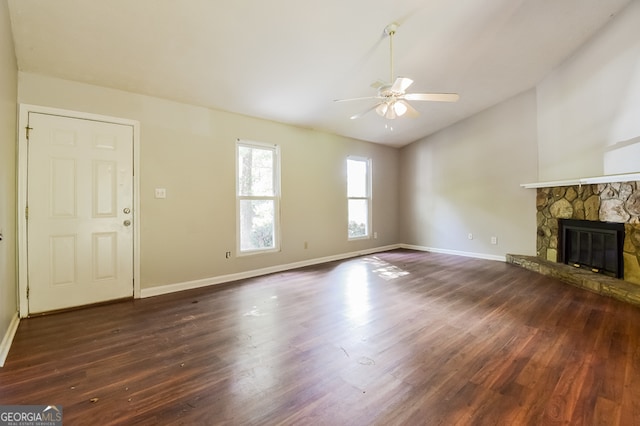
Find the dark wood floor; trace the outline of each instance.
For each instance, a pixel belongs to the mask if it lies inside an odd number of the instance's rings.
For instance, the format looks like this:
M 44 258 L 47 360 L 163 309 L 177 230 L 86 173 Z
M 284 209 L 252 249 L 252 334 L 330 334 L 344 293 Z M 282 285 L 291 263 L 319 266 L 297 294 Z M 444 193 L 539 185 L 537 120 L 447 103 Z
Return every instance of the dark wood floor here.
M 66 424 L 166 424 L 461 425 L 629 425 L 640 424 L 640 310 L 505 263 L 436 254 L 399 250 L 202 289 L 22 320 L 4 368 L 0 368 L 0 404 L 62 404 Z

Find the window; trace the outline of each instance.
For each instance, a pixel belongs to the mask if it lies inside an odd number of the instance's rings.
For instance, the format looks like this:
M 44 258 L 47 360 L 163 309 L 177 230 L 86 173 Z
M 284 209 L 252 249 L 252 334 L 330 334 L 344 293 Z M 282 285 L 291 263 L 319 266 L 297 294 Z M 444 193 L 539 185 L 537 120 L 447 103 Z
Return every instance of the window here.
M 368 238 L 370 231 L 370 222 L 371 188 L 370 165 L 370 160 L 365 158 L 351 157 L 347 159 L 347 185 L 348 207 L 348 239 Z
M 237 229 L 239 254 L 246 254 L 270 251 L 277 251 L 279 247 L 279 209 L 280 183 L 279 150 L 277 146 L 237 140 L 236 148 Z

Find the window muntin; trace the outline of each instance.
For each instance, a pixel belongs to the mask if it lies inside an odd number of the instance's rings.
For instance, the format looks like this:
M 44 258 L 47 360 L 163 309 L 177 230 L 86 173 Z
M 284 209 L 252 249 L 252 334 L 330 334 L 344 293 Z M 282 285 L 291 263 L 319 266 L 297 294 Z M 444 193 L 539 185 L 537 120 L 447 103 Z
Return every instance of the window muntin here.
M 348 208 L 348 239 L 357 239 L 368 238 L 370 234 L 371 210 L 371 185 L 370 160 L 365 158 L 352 157 L 347 158 L 347 186 Z
M 238 141 L 236 149 L 236 164 L 237 210 L 237 229 L 238 249 L 239 255 L 279 250 L 279 185 L 280 179 L 279 150 L 277 146 L 253 142 Z

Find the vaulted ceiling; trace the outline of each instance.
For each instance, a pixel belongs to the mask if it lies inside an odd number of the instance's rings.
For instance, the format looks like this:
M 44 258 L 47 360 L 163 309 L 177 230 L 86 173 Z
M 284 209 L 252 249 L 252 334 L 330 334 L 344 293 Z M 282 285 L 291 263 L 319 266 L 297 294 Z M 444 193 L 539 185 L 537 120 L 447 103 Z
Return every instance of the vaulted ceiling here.
M 403 146 L 533 87 L 626 6 L 631 0 L 326 0 L 317 3 L 295 0 L 106 0 L 8 0 L 19 70 L 114 88 L 324 131 L 392 146 Z M 370 100 L 335 103 L 333 99 L 372 96 L 377 92 L 369 85 L 377 80 L 389 80 L 390 42 L 383 29 L 391 22 L 400 24 L 394 39 L 395 74 L 414 79 L 410 92 L 457 92 L 460 96 L 458 103 L 411 102 L 421 115 L 388 120 L 371 112 L 353 121 L 349 117 L 375 104 Z

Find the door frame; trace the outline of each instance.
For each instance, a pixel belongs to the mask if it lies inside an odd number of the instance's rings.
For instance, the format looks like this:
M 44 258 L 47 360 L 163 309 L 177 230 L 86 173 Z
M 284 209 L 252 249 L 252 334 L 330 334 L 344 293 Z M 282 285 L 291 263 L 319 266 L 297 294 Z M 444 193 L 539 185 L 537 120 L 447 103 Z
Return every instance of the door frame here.
M 18 146 L 17 183 L 18 187 L 17 212 L 17 246 L 18 294 L 19 314 L 21 318 L 28 317 L 29 313 L 28 297 L 27 228 L 26 210 L 27 202 L 28 154 L 27 130 L 29 119 L 29 113 L 39 113 L 70 118 L 90 120 L 131 126 L 133 130 L 133 294 L 136 299 L 141 297 L 140 280 L 140 157 L 140 125 L 139 121 L 96 114 L 28 104 L 20 104 L 18 122 Z

